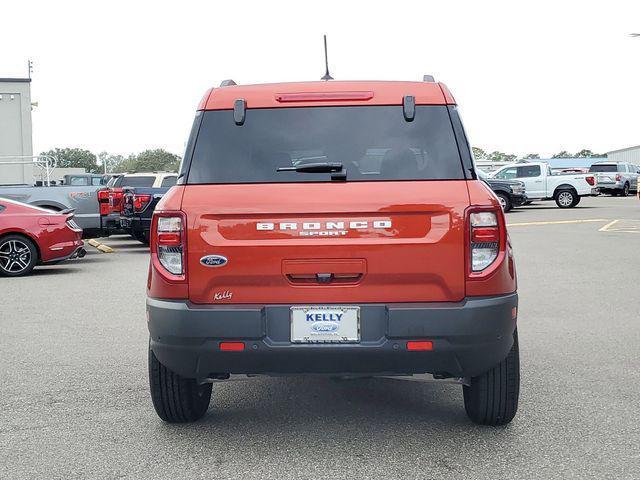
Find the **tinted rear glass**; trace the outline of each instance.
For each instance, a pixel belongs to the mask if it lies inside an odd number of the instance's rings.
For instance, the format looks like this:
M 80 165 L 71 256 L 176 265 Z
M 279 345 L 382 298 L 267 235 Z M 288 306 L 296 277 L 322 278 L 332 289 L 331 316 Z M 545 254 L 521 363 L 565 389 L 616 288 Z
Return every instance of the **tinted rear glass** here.
M 152 176 L 124 176 L 121 182 L 118 184 L 123 187 L 141 187 L 143 188 L 148 187 L 152 187 L 156 178 Z
M 448 111 L 445 106 L 417 106 L 413 122 L 405 121 L 402 106 L 384 106 L 380 107 L 328 107 L 284 108 L 247 110 L 244 126 L 235 125 L 232 111 L 205 111 L 195 146 L 187 183 L 317 182 L 330 180 L 330 173 L 276 172 L 277 168 L 298 166 L 310 163 L 337 162 L 343 164 L 347 172 L 347 181 L 463 179 L 464 174 Z
M 617 170 L 617 165 L 615 164 L 595 164 L 597 165 L 592 165 L 589 170 L 591 172 L 616 172 Z

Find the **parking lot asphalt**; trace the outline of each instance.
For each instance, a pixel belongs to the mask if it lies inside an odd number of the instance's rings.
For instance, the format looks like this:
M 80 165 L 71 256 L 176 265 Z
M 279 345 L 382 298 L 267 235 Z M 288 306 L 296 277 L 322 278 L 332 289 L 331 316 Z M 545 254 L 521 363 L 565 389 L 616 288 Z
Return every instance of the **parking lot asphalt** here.
M 91 248 L 84 259 L 38 269 L 32 277 L 0 280 L 0 479 L 43 478 L 257 478 L 423 478 L 428 479 L 479 478 L 639 478 L 640 461 L 640 203 L 637 198 L 585 198 L 577 208 L 560 211 L 553 202 L 542 202 L 506 215 L 517 259 L 520 300 L 519 326 L 522 372 L 520 411 L 511 425 L 502 428 L 478 427 L 466 420 L 460 385 L 384 379 L 338 381 L 322 378 L 261 378 L 215 385 L 210 411 L 202 421 L 189 425 L 166 425 L 156 417 L 148 393 L 146 361 L 147 337 L 144 304 L 148 249 L 126 236 L 104 240 L 116 250 L 104 255 Z

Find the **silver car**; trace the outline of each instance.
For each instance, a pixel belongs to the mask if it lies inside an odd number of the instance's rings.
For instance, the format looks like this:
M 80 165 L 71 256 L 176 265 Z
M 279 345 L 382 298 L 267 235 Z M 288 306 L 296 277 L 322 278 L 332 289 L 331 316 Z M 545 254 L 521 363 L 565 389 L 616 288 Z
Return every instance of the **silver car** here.
M 597 186 L 601 193 L 609 193 L 616 195 L 628 196 L 629 192 L 638 190 L 638 178 L 640 175 L 640 167 L 636 165 L 626 162 L 597 162 L 590 167 L 589 171 L 596 174 Z

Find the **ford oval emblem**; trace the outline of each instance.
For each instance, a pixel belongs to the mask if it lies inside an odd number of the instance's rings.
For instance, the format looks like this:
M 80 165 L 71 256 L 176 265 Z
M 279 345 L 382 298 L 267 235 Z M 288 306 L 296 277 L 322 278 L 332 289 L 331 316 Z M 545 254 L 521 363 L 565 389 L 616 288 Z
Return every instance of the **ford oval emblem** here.
M 316 332 L 321 332 L 325 333 L 334 332 L 338 330 L 339 326 L 337 323 L 328 321 L 319 321 L 315 322 L 311 325 L 311 329 Z
M 201 258 L 200 261 L 201 264 L 208 267 L 220 267 L 226 265 L 228 261 L 227 258 L 221 255 L 208 255 Z

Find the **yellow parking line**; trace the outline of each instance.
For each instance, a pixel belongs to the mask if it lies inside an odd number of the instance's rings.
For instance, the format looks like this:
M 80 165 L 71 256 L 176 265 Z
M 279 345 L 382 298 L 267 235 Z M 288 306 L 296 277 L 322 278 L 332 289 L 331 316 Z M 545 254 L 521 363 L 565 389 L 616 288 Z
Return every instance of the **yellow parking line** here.
M 545 225 L 560 224 L 576 224 L 583 223 L 600 222 L 604 222 L 609 219 L 584 219 L 582 220 L 572 220 L 550 221 L 527 222 L 521 223 L 513 223 L 507 224 L 508 227 L 517 226 Z
M 619 222 L 619 219 L 616 219 L 607 224 L 598 230 L 601 232 L 608 231 L 609 228 Z

